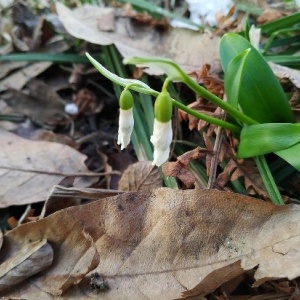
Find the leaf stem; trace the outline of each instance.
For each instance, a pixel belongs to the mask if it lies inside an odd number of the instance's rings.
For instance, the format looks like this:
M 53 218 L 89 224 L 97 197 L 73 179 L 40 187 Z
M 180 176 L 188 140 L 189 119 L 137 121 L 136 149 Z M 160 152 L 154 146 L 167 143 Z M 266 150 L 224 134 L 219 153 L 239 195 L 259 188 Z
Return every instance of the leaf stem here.
M 225 129 L 228 129 L 235 133 L 239 134 L 241 130 L 241 128 L 231 123 L 221 120 L 217 118 L 211 117 L 196 111 L 179 102 L 174 99 L 172 99 L 172 103 L 174 106 L 199 119 L 221 127 Z
M 215 104 L 237 120 L 238 120 L 248 125 L 258 124 L 259 123 L 242 113 L 238 110 L 218 97 L 201 86 L 186 74 L 184 72 L 184 83 L 185 83 L 194 91 L 200 96 L 201 96 Z
M 283 200 L 276 184 L 270 170 L 268 165 L 264 156 L 256 156 L 255 159 L 257 166 L 265 186 L 273 203 L 276 205 L 284 205 L 284 201 Z

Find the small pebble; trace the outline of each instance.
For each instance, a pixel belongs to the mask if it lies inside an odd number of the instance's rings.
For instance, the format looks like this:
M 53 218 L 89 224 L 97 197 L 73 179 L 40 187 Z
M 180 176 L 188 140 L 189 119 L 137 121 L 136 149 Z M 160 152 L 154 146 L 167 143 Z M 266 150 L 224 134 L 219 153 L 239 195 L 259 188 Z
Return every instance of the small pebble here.
M 70 104 L 66 104 L 64 108 L 64 110 L 67 114 L 71 115 L 75 115 L 78 114 L 79 110 L 78 106 L 74 103 L 68 103 Z

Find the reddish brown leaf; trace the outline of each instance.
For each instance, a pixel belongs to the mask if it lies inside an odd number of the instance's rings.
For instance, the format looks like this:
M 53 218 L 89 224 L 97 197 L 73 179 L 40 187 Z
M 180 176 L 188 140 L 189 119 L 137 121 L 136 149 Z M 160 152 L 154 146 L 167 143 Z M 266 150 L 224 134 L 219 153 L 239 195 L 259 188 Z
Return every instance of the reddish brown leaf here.
M 190 151 L 189 151 L 178 157 L 176 162 L 167 162 L 162 166 L 162 170 L 165 175 L 168 176 L 176 177 L 182 181 L 184 185 L 188 188 L 192 187 L 194 184 L 196 179 L 195 177 L 189 169 L 189 164 L 192 160 L 199 159 L 205 156 L 209 151 L 200 147 L 198 147 L 194 149 Z

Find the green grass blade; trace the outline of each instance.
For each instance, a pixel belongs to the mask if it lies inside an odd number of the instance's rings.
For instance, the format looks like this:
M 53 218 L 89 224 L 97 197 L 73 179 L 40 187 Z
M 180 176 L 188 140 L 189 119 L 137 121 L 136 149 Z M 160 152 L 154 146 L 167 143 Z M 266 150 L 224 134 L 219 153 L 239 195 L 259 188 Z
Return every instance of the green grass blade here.
M 164 17 L 171 19 L 175 19 L 193 27 L 196 29 L 204 29 L 204 27 L 197 24 L 188 19 L 182 17 L 176 14 L 162 8 L 148 1 L 142 0 L 118 0 L 119 2 L 128 3 L 132 4 L 140 9 L 147 11 L 151 14 L 152 14 Z
M 262 31 L 262 33 L 266 34 L 270 34 L 281 29 L 291 27 L 300 23 L 300 12 L 294 14 L 268 23 L 261 26 L 260 27 Z
M 283 201 L 277 186 L 271 173 L 267 163 L 264 156 L 257 156 L 256 158 L 255 156 L 256 163 L 262 179 L 267 190 L 272 201 L 275 205 L 284 205 L 284 201 Z
M 84 55 L 70 54 L 57 54 L 37 53 L 30 53 L 26 54 L 12 54 L 4 55 L 0 56 L 0 61 L 25 61 L 34 62 L 49 61 L 59 63 L 87 63 L 89 62 L 88 58 Z M 99 61 L 103 61 L 103 56 L 101 55 L 94 55 L 95 59 Z

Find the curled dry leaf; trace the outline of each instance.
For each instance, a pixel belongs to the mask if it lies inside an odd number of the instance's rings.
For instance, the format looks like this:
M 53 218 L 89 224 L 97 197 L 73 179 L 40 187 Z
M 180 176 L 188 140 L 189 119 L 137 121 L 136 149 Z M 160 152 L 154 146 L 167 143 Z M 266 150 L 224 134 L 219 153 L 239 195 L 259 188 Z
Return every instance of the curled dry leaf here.
M 5 261 L 0 265 L 0 292 L 9 288 L 11 288 L 15 285 L 36 274 L 44 270 L 49 267 L 52 263 L 53 259 L 53 250 L 51 246 L 44 238 L 43 240 L 29 243 L 23 246 L 16 254 Z
M 34 141 L 26 140 L 4 130 L 0 130 L 0 135 L 2 143 L 0 154 L 0 186 L 2 187 L 0 193 L 0 207 L 5 207 L 13 205 L 20 205 L 44 201 L 53 185 L 61 181 L 63 177 L 75 175 L 79 176 L 84 173 L 90 173 L 84 163 L 86 156 L 73 149 L 68 146 L 51 142 Z M 96 180 L 92 178 L 81 178 L 74 184 L 78 187 L 84 187 L 89 186 Z
M 295 205 L 278 206 L 242 195 L 211 190 L 173 190 L 164 188 L 154 190 L 125 193 L 117 196 L 60 211 L 42 220 L 20 226 L 5 236 L 5 244 L 11 249 L 15 249 L 24 239 L 45 237 L 54 248 L 54 262 L 53 267 L 35 279 L 33 283 L 26 282 L 18 291 L 10 291 L 5 296 L 13 297 L 32 298 L 32 293 L 41 299 L 46 299 L 44 291 L 57 292 L 58 282 L 62 273 L 66 275 L 65 268 L 73 270 L 74 266 L 88 266 L 85 254 L 93 249 L 84 247 L 73 237 L 81 234 L 82 227 L 78 226 L 79 222 L 91 236 L 101 257 L 99 265 L 93 272 L 97 272 L 107 288 L 98 294 L 92 296 L 88 278 L 78 286 L 74 286 L 65 292 L 63 299 L 120 299 L 120 294 L 122 299 L 171 299 L 178 298 L 182 292 L 193 289 L 211 272 L 239 261 L 244 271 L 257 267 L 255 275 L 258 284 L 269 278 L 297 278 L 300 274 L 300 254 L 298 250 L 300 245 L 299 227 L 300 223 L 300 207 Z M 207 293 L 198 288 L 198 295 Z
M 0 262 L 4 262 L 11 259 L 19 253 L 28 243 L 28 241 L 39 241 L 45 239 L 52 246 L 54 254 L 52 266 L 47 269 L 38 276 L 33 277 L 30 281 L 27 281 L 15 288 L 15 293 L 24 293 L 21 298 L 32 299 L 33 294 L 26 295 L 26 285 L 34 286 L 34 288 L 38 288 L 43 295 L 40 299 L 46 299 L 43 297 L 49 293 L 57 296 L 70 286 L 79 282 L 88 272 L 96 267 L 99 261 L 99 257 L 91 237 L 83 228 L 79 220 L 75 219 L 71 216 L 62 216 L 58 214 L 54 214 L 51 218 L 46 218 L 39 221 L 25 224 L 9 232 L 4 238 L 4 245 L 0 254 Z M 23 284 L 25 287 L 23 291 Z
M 184 185 L 188 188 L 192 187 L 194 184 L 196 180 L 195 176 L 193 174 L 189 169 L 189 164 L 192 160 L 199 159 L 205 156 L 209 151 L 200 147 L 198 147 L 194 149 L 190 151 L 189 151 L 178 157 L 176 162 L 167 162 L 162 166 L 162 170 L 165 175 L 168 176 L 176 177 L 183 182 Z
M 26 94 L 20 91 L 13 89 L 9 90 L 3 97 L 5 101 L 13 110 L 15 112 L 23 114 L 31 118 L 35 122 L 45 127 L 52 127 L 58 125 L 64 125 L 70 122 L 70 120 L 64 112 L 64 106 L 62 98 L 55 92 L 53 88 L 40 80 L 32 79 L 27 84 L 29 90 L 29 94 Z
M 124 191 L 129 191 L 148 190 L 160 187 L 162 186 L 162 180 L 159 169 L 150 162 L 148 161 L 142 161 L 133 164 L 128 167 L 124 172 L 119 181 L 118 185 L 118 189 Z
M 250 159 L 241 161 L 243 162 L 238 163 L 235 159 L 230 159 L 223 171 L 223 172 L 218 175 L 216 182 L 220 187 L 224 187 L 229 180 L 234 181 L 243 176 L 246 190 L 250 195 L 254 195 L 258 194 L 268 200 L 268 194 L 265 188 L 258 170 L 256 166 L 254 161 Z

